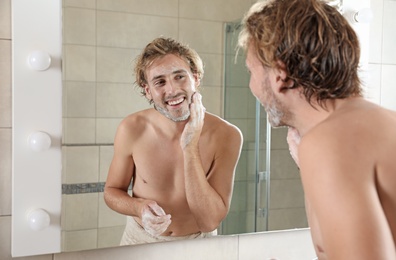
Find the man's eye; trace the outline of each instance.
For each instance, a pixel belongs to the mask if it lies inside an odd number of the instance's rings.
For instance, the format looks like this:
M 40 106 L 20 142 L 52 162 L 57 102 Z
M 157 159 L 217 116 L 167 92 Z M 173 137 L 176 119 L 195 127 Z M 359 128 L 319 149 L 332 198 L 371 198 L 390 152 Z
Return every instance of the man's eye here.
M 176 79 L 182 79 L 186 76 L 182 75 L 178 75 L 177 74 Z
M 165 81 L 164 80 L 161 80 L 154 82 L 155 87 L 156 86 L 160 86 L 164 85 Z

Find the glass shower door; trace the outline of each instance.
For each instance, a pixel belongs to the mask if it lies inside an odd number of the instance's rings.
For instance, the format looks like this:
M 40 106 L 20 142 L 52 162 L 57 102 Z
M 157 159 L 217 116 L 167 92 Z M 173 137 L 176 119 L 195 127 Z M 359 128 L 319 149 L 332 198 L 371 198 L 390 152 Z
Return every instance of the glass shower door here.
M 269 182 L 269 152 L 267 153 L 270 144 L 269 140 L 270 130 L 267 123 L 266 114 L 263 108 L 252 94 L 248 86 L 249 82 L 249 75 L 245 66 L 245 57 L 243 49 L 236 56 L 236 50 L 237 40 L 240 29 L 240 25 L 237 21 L 236 23 L 227 23 L 225 27 L 224 98 L 224 118 L 240 128 L 244 137 L 244 141 L 241 155 L 235 175 L 233 195 L 229 214 L 222 223 L 219 233 L 223 235 L 245 233 L 268 230 Z

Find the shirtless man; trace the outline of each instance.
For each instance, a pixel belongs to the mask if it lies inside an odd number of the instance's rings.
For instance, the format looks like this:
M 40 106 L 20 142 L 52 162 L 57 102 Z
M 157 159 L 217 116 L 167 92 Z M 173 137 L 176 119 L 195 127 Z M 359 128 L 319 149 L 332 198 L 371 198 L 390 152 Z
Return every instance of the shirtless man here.
M 307 215 L 316 252 L 319 259 L 341 260 L 346 259 L 370 260 L 377 259 L 396 260 L 396 113 L 369 102 L 362 97 L 361 83 L 358 76 L 360 52 L 357 35 L 342 15 L 334 8 L 319 0 L 271 0 L 254 4 L 243 20 L 243 29 L 239 38 L 239 45 L 247 51 L 246 65 L 251 74 L 249 86 L 253 94 L 259 99 L 266 110 L 272 127 L 289 126 L 288 142 L 294 158 L 299 165 L 306 199 Z
M 110 208 L 127 216 L 127 224 L 120 245 L 125 245 L 174 240 L 179 239 L 205 237 L 215 235 L 218 226 L 228 213 L 233 189 L 234 174 L 242 145 L 242 134 L 238 128 L 218 117 L 205 111 L 198 89 L 203 75 L 202 61 L 196 52 L 188 47 L 172 39 L 158 38 L 148 44 L 137 60 L 135 69 L 136 75 L 136 83 L 144 95 L 154 107 L 127 116 L 118 127 L 114 143 L 114 155 L 109 171 L 104 193 L 105 201 Z M 128 193 L 128 188 L 132 180 L 132 197 Z

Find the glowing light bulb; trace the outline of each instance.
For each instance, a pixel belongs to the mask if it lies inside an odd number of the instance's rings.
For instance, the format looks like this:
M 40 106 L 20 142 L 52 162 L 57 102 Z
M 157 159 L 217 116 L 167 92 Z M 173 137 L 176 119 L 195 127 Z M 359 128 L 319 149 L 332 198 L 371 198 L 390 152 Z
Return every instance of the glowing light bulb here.
M 39 231 L 44 229 L 48 227 L 50 224 L 50 217 L 48 213 L 45 210 L 41 209 L 36 209 L 28 213 L 27 217 L 30 228 L 35 231 Z
M 50 66 L 51 64 L 51 56 L 47 53 L 43 51 L 33 51 L 28 57 L 28 63 L 31 69 L 41 71 L 47 70 Z
M 51 138 L 47 133 L 43 132 L 33 132 L 28 138 L 28 144 L 31 149 L 32 150 L 36 152 L 43 151 L 49 149 L 51 145 Z

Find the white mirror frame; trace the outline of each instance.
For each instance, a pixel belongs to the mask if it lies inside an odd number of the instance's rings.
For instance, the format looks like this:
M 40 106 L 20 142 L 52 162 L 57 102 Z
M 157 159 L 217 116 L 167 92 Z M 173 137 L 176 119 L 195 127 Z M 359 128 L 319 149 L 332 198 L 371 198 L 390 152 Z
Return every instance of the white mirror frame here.
M 61 23 L 61 0 L 12 0 L 12 85 L 13 92 L 12 159 L 12 245 L 11 252 L 13 257 L 57 253 L 61 251 L 61 227 L 60 223 L 61 211 L 61 149 L 62 127 L 62 111 L 61 34 L 62 30 Z M 29 66 L 28 57 L 38 51 L 50 57 L 45 69 L 37 69 L 33 66 Z M 38 134 L 47 138 L 36 138 L 32 141 L 30 137 Z M 41 149 L 33 149 L 37 146 Z

